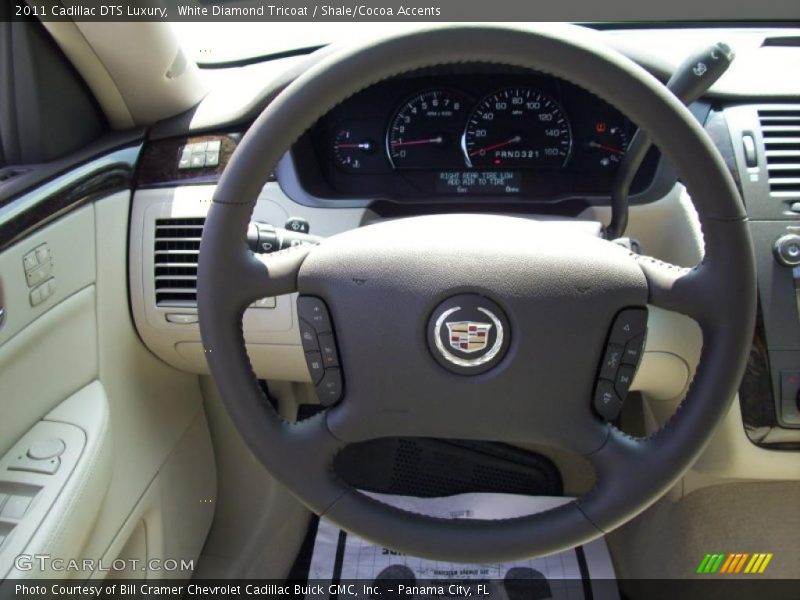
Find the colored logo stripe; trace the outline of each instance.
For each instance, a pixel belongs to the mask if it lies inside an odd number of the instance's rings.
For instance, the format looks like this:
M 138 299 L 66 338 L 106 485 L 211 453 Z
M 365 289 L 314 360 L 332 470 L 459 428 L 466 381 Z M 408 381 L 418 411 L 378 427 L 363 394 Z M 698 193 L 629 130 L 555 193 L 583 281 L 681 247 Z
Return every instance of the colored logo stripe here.
M 701 574 L 737 574 L 741 573 L 746 574 L 763 574 L 774 555 L 771 553 L 732 553 L 728 554 L 724 553 L 710 553 L 705 555 L 703 559 L 697 568 L 696 573 Z
M 706 554 L 703 560 L 696 571 L 698 573 L 716 573 L 726 555 L 723 553 L 717 553 L 713 554 Z

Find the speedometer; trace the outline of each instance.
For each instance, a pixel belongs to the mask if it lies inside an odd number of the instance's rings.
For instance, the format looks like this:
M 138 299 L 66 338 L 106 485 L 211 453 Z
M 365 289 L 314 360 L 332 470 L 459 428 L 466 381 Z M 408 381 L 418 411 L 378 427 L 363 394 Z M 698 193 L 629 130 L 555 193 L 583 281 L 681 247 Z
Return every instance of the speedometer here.
M 534 89 L 521 87 L 504 88 L 489 95 L 480 102 L 469 117 L 462 141 L 463 150 L 468 164 L 474 167 L 519 168 L 540 167 L 563 167 L 569 158 L 572 144 L 572 137 L 569 122 L 563 110 L 557 102 L 550 97 Z
M 460 150 L 459 141 L 468 110 L 469 100 L 459 92 L 451 90 L 435 89 L 419 93 L 408 99 L 397 109 L 390 123 L 386 138 L 387 153 L 390 161 L 396 169 L 411 168 L 445 168 L 464 167 L 464 162 Z

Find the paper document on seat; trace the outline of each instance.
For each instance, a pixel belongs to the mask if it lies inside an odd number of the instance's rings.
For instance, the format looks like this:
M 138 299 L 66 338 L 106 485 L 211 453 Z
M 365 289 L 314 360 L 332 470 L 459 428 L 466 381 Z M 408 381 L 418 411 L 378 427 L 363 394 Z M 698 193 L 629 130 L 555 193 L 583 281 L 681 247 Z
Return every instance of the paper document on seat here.
M 615 576 L 609 553 L 604 540 L 600 539 L 573 550 L 535 559 L 475 565 L 423 559 L 401 554 L 342 531 L 335 525 L 323 518 L 319 522 L 308 580 L 342 582 L 357 580 L 366 583 L 405 584 L 403 597 L 423 597 L 409 592 L 415 586 L 433 586 L 442 592 L 435 595 L 439 598 L 471 597 L 488 599 L 531 600 L 547 598 L 573 600 L 589 597 L 586 591 L 592 580 L 613 580 Z M 569 502 L 571 498 L 555 497 L 531 497 L 508 494 L 464 494 L 440 498 L 422 498 L 376 494 L 368 494 L 377 500 L 408 511 L 443 518 L 496 520 L 517 517 L 544 511 Z M 602 595 L 593 590 L 594 598 L 619 599 L 615 586 L 604 585 Z M 452 583 L 464 583 L 464 589 L 450 588 Z M 482 583 L 481 594 L 476 588 Z

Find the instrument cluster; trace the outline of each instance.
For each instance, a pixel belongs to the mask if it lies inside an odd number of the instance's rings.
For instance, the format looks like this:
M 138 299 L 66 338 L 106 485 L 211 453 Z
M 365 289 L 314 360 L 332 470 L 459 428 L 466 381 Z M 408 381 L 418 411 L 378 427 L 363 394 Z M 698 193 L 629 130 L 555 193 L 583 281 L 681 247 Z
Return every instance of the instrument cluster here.
M 336 107 L 316 124 L 308 137 L 318 167 L 313 186 L 325 197 L 370 197 L 390 199 L 479 196 L 517 196 L 542 200 L 557 200 L 567 197 L 608 195 L 617 169 L 636 127 L 619 111 L 583 89 L 553 77 L 512 68 L 492 65 L 463 66 L 431 69 L 382 82 L 363 91 Z M 658 153 L 646 162 L 633 188 L 643 189 L 654 176 Z M 307 180 L 315 178 L 307 168 L 299 174 Z

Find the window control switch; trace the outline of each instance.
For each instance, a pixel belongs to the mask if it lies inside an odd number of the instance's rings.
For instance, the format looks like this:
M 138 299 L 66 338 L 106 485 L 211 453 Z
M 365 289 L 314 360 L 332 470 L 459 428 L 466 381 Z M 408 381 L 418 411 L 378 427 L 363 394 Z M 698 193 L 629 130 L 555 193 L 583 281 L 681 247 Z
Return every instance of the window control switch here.
M 11 495 L 8 499 L 0 512 L 0 517 L 8 519 L 21 520 L 25 515 L 33 499 L 32 497 L 20 495 Z

